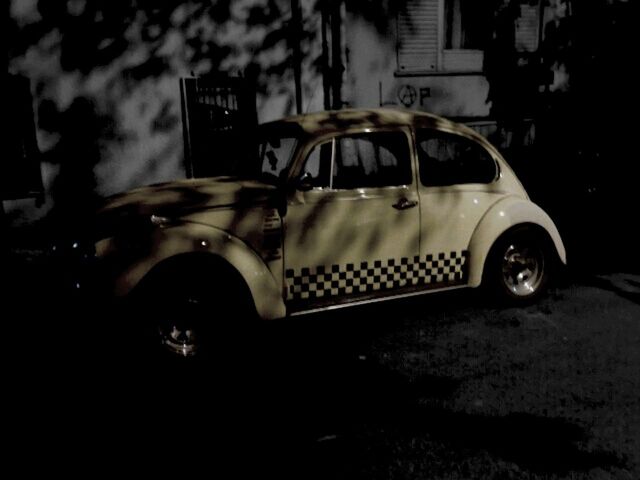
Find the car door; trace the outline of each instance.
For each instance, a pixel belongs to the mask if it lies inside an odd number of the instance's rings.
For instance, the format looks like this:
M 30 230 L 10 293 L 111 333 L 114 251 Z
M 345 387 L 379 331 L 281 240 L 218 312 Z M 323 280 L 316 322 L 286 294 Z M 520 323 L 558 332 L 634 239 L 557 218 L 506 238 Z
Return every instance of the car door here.
M 416 183 L 414 179 L 409 130 L 404 129 L 371 131 L 331 136 L 309 147 L 301 167 L 297 189 L 291 194 L 284 223 L 285 237 L 284 256 L 287 299 L 293 310 L 314 304 L 335 303 L 391 292 L 407 285 L 410 273 L 408 266 L 419 252 L 420 218 Z
M 431 287 L 444 287 L 465 284 L 467 280 L 469 252 L 468 247 L 472 235 L 478 223 L 490 206 L 506 195 L 494 185 L 499 173 L 496 161 L 487 149 L 471 137 L 456 132 L 425 128 L 416 130 L 416 150 L 418 161 L 422 234 L 421 238 L 420 257 L 427 262 L 428 275 L 424 283 Z

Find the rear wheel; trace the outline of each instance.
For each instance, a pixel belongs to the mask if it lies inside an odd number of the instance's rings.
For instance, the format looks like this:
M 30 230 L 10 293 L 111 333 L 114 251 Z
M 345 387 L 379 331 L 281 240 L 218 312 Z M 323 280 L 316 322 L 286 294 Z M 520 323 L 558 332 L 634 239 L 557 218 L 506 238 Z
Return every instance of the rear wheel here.
M 518 228 L 500 237 L 493 247 L 487 261 L 485 268 L 485 283 L 499 299 L 514 304 L 522 304 L 534 301 L 544 293 L 550 278 L 552 263 L 551 249 L 548 242 L 544 236 L 535 230 L 528 228 Z

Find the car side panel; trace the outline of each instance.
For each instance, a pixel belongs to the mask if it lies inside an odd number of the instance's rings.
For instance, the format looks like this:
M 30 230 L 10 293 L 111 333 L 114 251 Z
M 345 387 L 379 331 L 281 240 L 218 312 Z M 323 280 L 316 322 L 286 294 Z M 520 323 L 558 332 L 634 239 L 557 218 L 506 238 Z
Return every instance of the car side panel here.
M 425 168 L 423 175 L 430 175 L 429 167 L 421 164 L 418 145 L 419 131 L 443 132 L 477 144 L 485 150 L 493 159 L 496 165 L 496 178 L 491 183 L 466 183 L 437 186 L 425 185 L 419 180 L 419 187 L 421 227 L 420 257 L 426 264 L 429 283 L 441 286 L 468 285 L 470 264 L 469 259 L 470 252 L 469 243 L 478 224 L 492 206 L 511 194 L 527 199 L 527 194 L 511 169 L 498 152 L 480 136 L 464 126 L 446 123 L 424 127 L 414 131 L 414 153 L 417 171 Z
M 497 238 L 512 227 L 523 224 L 533 224 L 542 228 L 547 232 L 555 247 L 559 260 L 566 265 L 566 251 L 562 240 L 556 226 L 547 213 L 534 203 L 516 196 L 509 196 L 496 203 L 488 210 L 475 229 L 469 244 L 470 257 L 469 274 L 469 285 L 475 287 L 481 285 L 485 261 L 490 250 Z
M 99 258 L 109 265 L 117 266 L 113 274 L 114 295 L 125 296 L 159 263 L 177 255 L 197 252 L 210 253 L 224 259 L 241 274 L 247 284 L 253 298 L 258 315 L 264 319 L 272 319 L 284 317 L 286 312 L 282 296 L 281 281 L 277 281 L 261 257 L 244 242 L 222 230 L 211 226 L 187 223 L 156 229 L 144 249 L 144 254 L 131 255 L 119 248 L 114 238 L 108 238 L 96 243 L 96 251 Z M 135 257 L 134 261 L 127 260 Z
M 432 254 L 438 254 L 442 252 L 461 252 L 466 250 L 477 225 L 490 208 L 506 196 L 505 192 L 496 192 L 491 190 L 490 185 L 458 185 L 443 187 L 420 187 L 421 217 L 422 234 L 420 251 L 421 255 Z

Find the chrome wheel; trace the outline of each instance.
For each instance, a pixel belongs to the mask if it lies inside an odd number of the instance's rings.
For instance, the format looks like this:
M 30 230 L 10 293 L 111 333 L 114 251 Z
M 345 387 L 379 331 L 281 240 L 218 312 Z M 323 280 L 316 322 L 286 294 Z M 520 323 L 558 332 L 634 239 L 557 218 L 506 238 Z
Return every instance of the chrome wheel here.
M 509 243 L 505 251 L 502 261 L 502 278 L 505 285 L 512 294 L 517 297 L 527 297 L 537 293 L 543 282 L 545 272 L 544 255 L 542 249 L 534 245 L 524 245 L 516 243 Z
M 187 259 L 178 259 L 159 266 L 139 289 L 137 297 L 141 314 L 144 318 L 143 329 L 145 340 L 144 349 L 148 349 L 164 358 L 178 357 L 195 359 L 184 364 L 202 364 L 223 359 L 233 348 L 233 336 L 241 323 L 251 316 L 247 294 L 242 288 L 238 273 L 219 261 L 207 258 L 193 257 Z
M 187 357 L 195 355 L 198 350 L 198 337 L 196 332 L 192 327 L 169 323 L 170 324 L 159 326 L 159 332 L 161 344 L 170 352 L 180 356 Z
M 162 317 L 158 323 L 158 332 L 161 344 L 164 349 L 173 354 L 183 357 L 190 357 L 199 353 L 203 343 L 203 336 L 202 325 L 198 323 L 199 319 L 202 314 L 202 302 L 192 296 L 187 296 L 182 300 L 175 300 L 160 314 Z

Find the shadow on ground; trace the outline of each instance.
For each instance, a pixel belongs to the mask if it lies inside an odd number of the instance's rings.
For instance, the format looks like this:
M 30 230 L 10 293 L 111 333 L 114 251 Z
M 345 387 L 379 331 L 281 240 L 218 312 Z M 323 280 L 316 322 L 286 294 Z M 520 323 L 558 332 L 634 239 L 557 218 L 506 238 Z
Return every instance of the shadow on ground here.
M 292 339 L 278 332 L 277 337 L 263 336 L 271 351 L 269 357 L 251 357 L 251 363 L 236 362 L 224 368 L 196 362 L 131 364 L 101 363 L 84 379 L 78 369 L 79 385 L 70 385 L 69 392 L 81 390 L 70 406 L 65 404 L 65 429 L 74 431 L 82 449 L 91 444 L 91 453 L 100 456 L 109 451 L 109 462 L 141 460 L 136 454 L 141 445 L 151 449 L 149 461 L 158 464 L 171 458 L 188 459 L 184 468 L 201 468 L 220 473 L 233 470 L 240 479 L 252 475 L 286 478 L 388 478 L 388 462 L 416 461 L 414 456 L 428 458 L 430 448 L 438 448 L 463 458 L 488 454 L 516 465 L 522 471 L 551 476 L 624 466 L 624 460 L 613 452 L 587 450 L 588 432 L 584 427 L 561 418 L 550 418 L 523 413 L 491 416 L 447 409 L 444 400 L 454 395 L 459 383 L 458 379 L 428 375 L 410 380 L 330 338 L 340 331 L 312 328 Z M 451 458 L 417 468 L 447 472 Z M 471 472 L 472 477 L 482 476 L 482 472 Z
M 361 352 L 368 339 L 399 327 L 393 316 L 393 307 L 371 307 L 369 311 L 350 311 L 331 317 L 285 323 L 262 332 L 257 345 L 238 345 L 228 363 L 214 365 L 196 362 L 152 361 L 133 362 L 121 355 L 123 344 L 131 341 L 125 318 L 120 329 L 101 330 L 98 326 L 112 324 L 113 318 L 96 306 L 49 294 L 34 297 L 32 289 L 49 281 L 30 265 L 15 265 L 14 282 L 3 290 L 17 309 L 11 309 L 19 336 L 27 347 L 20 359 L 30 415 L 23 431 L 29 445 L 36 441 L 68 468 L 81 460 L 94 464 L 158 466 L 188 475 L 202 468 L 210 472 L 234 472 L 240 478 L 255 475 L 283 478 L 388 478 L 388 462 L 415 461 L 415 455 L 435 464 L 414 468 L 440 469 L 446 474 L 450 462 L 488 453 L 533 474 L 560 476 L 575 472 L 623 467 L 626 461 L 614 452 L 588 449 L 589 429 L 566 419 L 542 417 L 523 412 L 499 417 L 449 409 L 446 400 L 455 395 L 460 379 L 426 375 L 412 380 L 388 369 Z M 406 308 L 427 308 L 434 313 L 450 305 L 477 301 L 473 296 L 455 293 L 407 303 Z
M 587 276 L 582 280 L 585 284 L 615 293 L 619 296 L 640 305 L 640 275 L 622 274 L 614 274 L 610 275 Z

